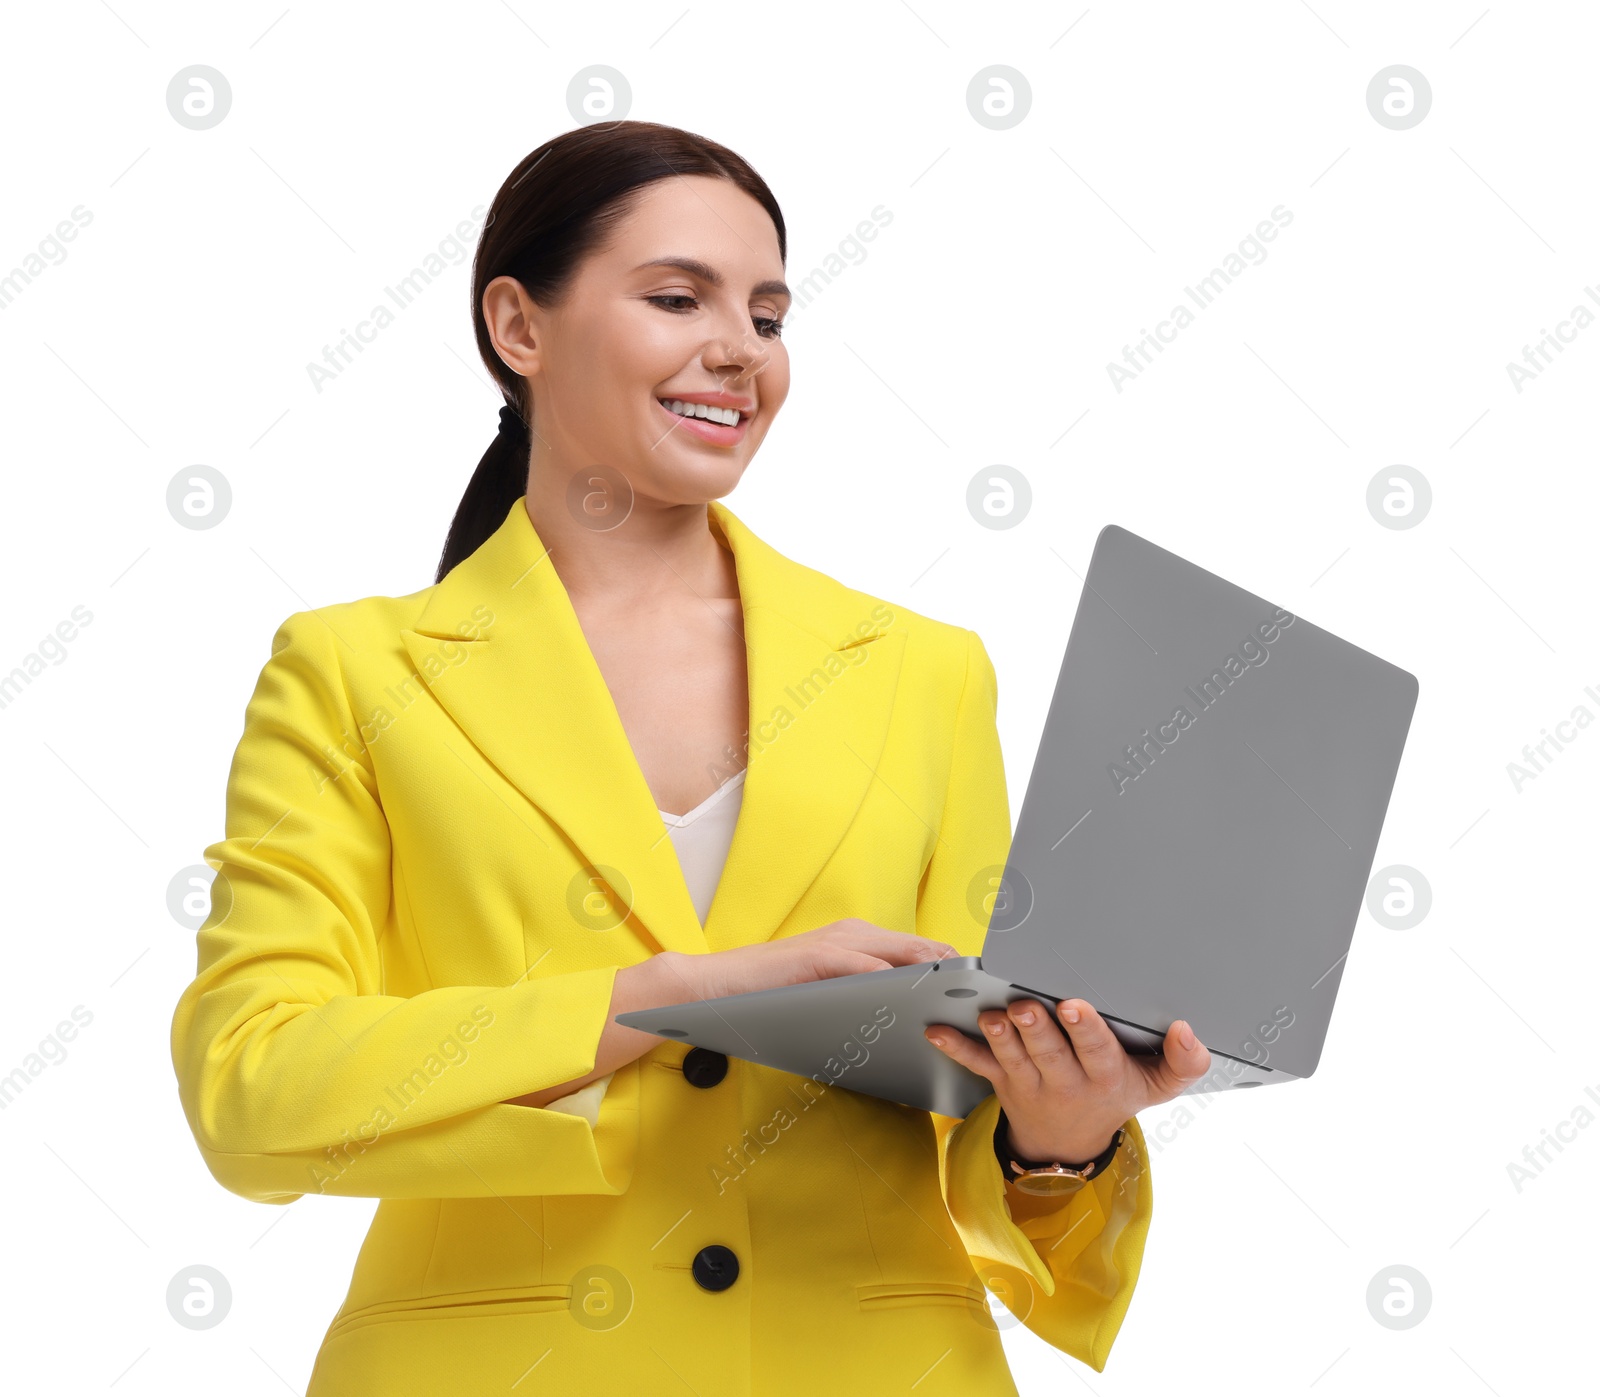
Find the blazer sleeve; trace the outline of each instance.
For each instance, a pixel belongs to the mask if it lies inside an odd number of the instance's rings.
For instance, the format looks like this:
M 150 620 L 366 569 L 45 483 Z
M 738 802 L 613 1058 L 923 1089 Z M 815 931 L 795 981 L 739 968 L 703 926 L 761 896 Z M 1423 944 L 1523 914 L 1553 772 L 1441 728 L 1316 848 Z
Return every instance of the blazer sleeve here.
M 309 1192 L 385 1199 L 623 1193 L 631 1180 L 637 1137 L 637 1070 L 631 1065 L 616 1072 L 595 1117 L 503 1103 L 590 1072 L 609 1013 L 615 966 L 492 985 L 439 987 L 407 997 L 385 993 L 379 941 L 392 910 L 392 845 L 375 772 L 345 692 L 335 635 L 317 611 L 302 611 L 282 623 L 249 703 L 227 783 L 225 837 L 203 854 L 216 873 L 210 912 L 197 933 L 198 973 L 177 1001 L 169 1038 L 182 1108 L 207 1166 L 224 1187 L 253 1201 L 285 1204 Z
M 1102 1372 L 1136 1286 L 1152 1210 L 1152 1190 L 1144 1138 L 1135 1118 L 1125 1124 L 1127 1135 L 1110 1168 L 1059 1203 L 1020 1192 L 1004 1179 L 992 1148 L 1000 1102 L 991 1094 L 964 1120 L 931 1113 L 938 1144 L 941 1185 L 950 1216 L 985 1282 L 1028 1327 L 1058 1349 Z M 997 679 L 979 635 L 967 631 L 967 673 L 957 713 L 954 752 L 936 846 L 919 890 L 917 932 L 950 943 L 963 955 L 980 955 L 987 917 L 983 891 L 994 888 L 1011 846 L 1011 826 L 1003 761 L 996 724 Z

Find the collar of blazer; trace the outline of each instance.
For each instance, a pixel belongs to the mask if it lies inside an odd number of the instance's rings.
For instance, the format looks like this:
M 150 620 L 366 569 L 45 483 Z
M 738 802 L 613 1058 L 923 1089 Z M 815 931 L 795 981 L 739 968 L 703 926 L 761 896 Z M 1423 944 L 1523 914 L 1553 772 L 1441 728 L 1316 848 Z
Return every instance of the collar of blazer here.
M 724 873 L 703 929 L 693 906 L 676 854 L 567 593 L 529 516 L 520 497 L 493 536 L 429 590 L 421 616 L 400 635 L 420 675 L 442 637 L 470 647 L 467 661 L 446 666 L 429 687 L 464 735 L 502 775 L 566 834 L 580 863 L 601 869 L 640 930 L 662 948 L 694 953 L 770 939 L 839 843 L 868 791 L 887 735 L 904 649 L 904 628 L 880 620 L 888 607 L 776 552 L 718 501 L 709 502 L 709 518 L 734 555 L 745 623 L 750 715 L 748 766 L 742 804 Z M 462 638 L 482 605 L 494 618 L 472 639 Z

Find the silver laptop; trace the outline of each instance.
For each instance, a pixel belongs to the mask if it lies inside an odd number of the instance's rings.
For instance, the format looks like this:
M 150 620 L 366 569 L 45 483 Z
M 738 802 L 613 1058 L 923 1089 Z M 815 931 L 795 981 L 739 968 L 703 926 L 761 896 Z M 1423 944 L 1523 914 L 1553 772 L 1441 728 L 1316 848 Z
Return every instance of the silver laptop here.
M 618 1022 L 723 1054 L 945 1115 L 966 1116 L 992 1087 L 924 1040 L 924 1026 L 947 1023 L 981 1040 L 977 1014 L 1028 996 L 1049 1005 L 1076 996 L 1095 1006 L 1130 1053 L 1157 1053 L 1173 1020 L 1186 1018 L 1212 1056 L 1211 1070 L 1185 1094 L 1260 1086 L 1308 1077 L 1316 1070 L 1418 694 L 1413 675 L 1117 526 L 1106 526 L 1096 542 L 1003 876 L 997 878 L 981 956 L 878 971 L 619 1015 Z

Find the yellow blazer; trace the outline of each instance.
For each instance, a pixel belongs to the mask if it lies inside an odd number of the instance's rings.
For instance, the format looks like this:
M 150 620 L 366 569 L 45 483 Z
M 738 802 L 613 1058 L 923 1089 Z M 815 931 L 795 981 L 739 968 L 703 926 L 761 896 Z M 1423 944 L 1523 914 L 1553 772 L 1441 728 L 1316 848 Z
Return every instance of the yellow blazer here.
M 696 1087 L 681 1069 L 688 1046 L 667 1041 L 612 1076 L 593 1123 L 577 1112 L 502 1103 L 592 1071 L 617 969 L 665 949 L 704 954 L 857 917 L 980 953 L 987 912 L 981 897 L 1010 849 L 1010 817 L 996 719 L 996 673 L 977 634 L 858 592 L 777 553 L 717 501 L 708 517 L 734 554 L 746 625 L 751 733 L 744 802 L 716 899 L 702 928 L 665 829 L 564 588 L 520 499 L 490 539 L 434 587 L 296 612 L 281 624 L 248 706 L 227 786 L 226 837 L 204 851 L 218 877 L 198 943 L 198 974 L 177 1002 L 170 1039 L 182 1105 L 205 1162 L 220 1184 L 251 1201 L 286 1204 L 309 1192 L 382 1199 L 317 1359 L 306 1397 L 507 1392 L 811 1394 L 842 1381 L 858 1392 L 1014 1393 L 984 1282 L 1045 1341 L 1102 1371 L 1137 1281 L 1153 1201 L 1145 1144 L 1136 1120 L 1112 1170 L 1055 1208 L 1006 1187 L 991 1148 L 998 1104 L 992 1095 L 963 1122 L 735 1059 L 717 1084 Z M 732 1251 L 739 1274 L 726 1290 L 701 1286 L 694 1259 L 711 1245 Z

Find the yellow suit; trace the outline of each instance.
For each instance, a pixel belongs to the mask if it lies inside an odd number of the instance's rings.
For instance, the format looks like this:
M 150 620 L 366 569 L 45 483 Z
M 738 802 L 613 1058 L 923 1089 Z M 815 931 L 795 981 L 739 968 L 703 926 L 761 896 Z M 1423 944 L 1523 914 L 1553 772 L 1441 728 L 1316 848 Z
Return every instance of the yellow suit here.
M 662 821 L 565 591 L 520 499 L 491 538 L 434 587 L 293 613 L 258 678 L 228 781 L 225 838 L 204 851 L 218 875 L 198 944 L 198 975 L 176 1004 L 171 1043 L 183 1109 L 207 1165 L 223 1186 L 253 1201 L 288 1204 L 306 1192 L 382 1198 L 306 1397 L 505 1392 L 808 1394 L 841 1382 L 860 1392 L 1015 1393 L 982 1281 L 1049 1343 L 1102 1371 L 1136 1283 L 1153 1201 L 1146 1152 L 1136 1120 L 1112 1169 L 1054 1209 L 1006 1187 L 993 1154 L 994 1096 L 961 1122 L 735 1059 L 720 1082 L 697 1087 L 681 1069 L 688 1047 L 665 1041 L 610 1080 L 596 1116 L 502 1103 L 592 1071 L 616 970 L 665 949 L 704 954 L 857 917 L 980 953 L 986 915 L 982 898 L 1011 843 L 992 665 L 977 634 L 876 600 L 780 555 L 716 501 L 709 520 L 734 553 L 746 625 L 751 735 L 744 801 L 724 874 L 702 930 Z M 696 1280 L 695 1259 L 713 1245 L 733 1252 L 738 1279 L 717 1291 Z

